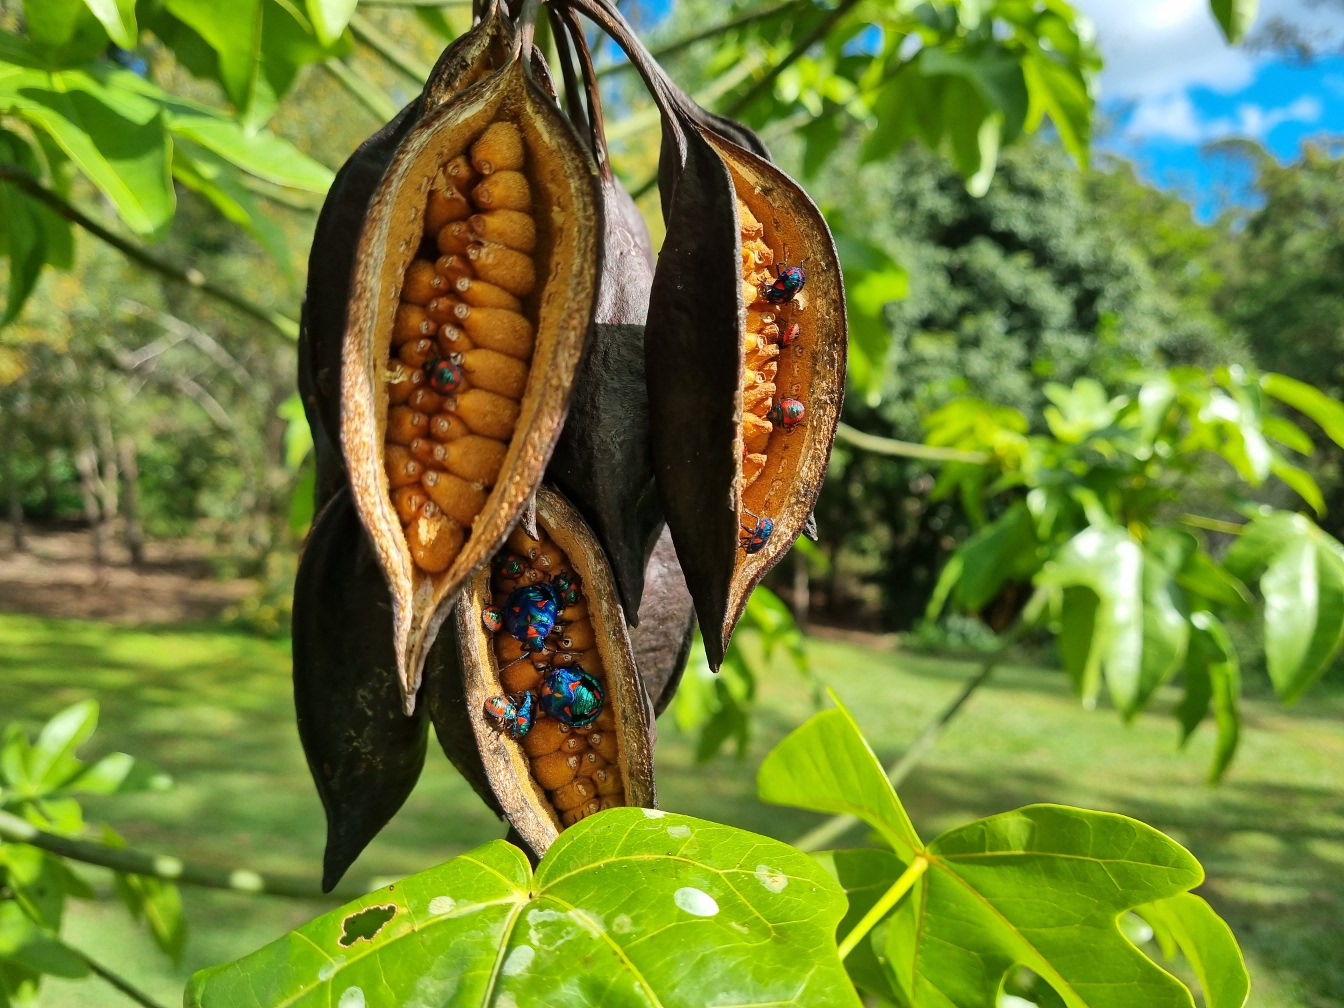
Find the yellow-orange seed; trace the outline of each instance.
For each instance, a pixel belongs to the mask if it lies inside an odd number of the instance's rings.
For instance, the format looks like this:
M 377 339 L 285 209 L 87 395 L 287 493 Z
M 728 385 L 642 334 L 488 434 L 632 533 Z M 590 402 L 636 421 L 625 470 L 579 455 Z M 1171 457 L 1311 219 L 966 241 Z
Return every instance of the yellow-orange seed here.
M 416 304 L 424 305 L 431 299 L 446 290 L 448 286 L 448 280 L 437 272 L 433 263 L 423 259 L 415 259 L 407 269 L 400 297 L 405 301 Z
M 455 221 L 463 220 L 469 217 L 473 208 L 465 196 L 454 185 L 431 191 L 427 200 L 425 222 L 426 231 L 431 234 L 437 233 L 445 224 Z
M 438 469 L 444 468 L 447 456 L 447 446 L 443 443 L 424 437 L 416 439 L 408 446 L 413 456 L 426 465 L 427 468 Z
M 532 729 L 522 740 L 522 747 L 529 757 L 535 758 L 558 750 L 572 730 L 558 721 L 547 717 L 541 717 L 536 720 Z
M 506 446 L 497 440 L 470 434 L 447 443 L 447 456 L 445 464 L 448 471 L 467 481 L 488 486 L 494 485 L 506 453 Z M 489 351 L 472 351 L 478 353 Z
M 394 406 L 389 410 L 386 437 L 388 441 L 409 446 L 412 441 L 425 435 L 429 428 L 429 419 L 426 415 L 407 406 Z
M 464 525 L 471 524 L 483 509 L 488 495 L 485 487 L 448 472 L 431 471 L 424 473 L 422 481 L 425 491 L 445 514 Z
M 462 192 L 468 192 L 479 178 L 479 174 L 472 165 L 468 157 L 464 154 L 453 158 L 444 167 L 445 176 Z
M 389 404 L 394 405 L 405 403 L 415 391 L 422 387 L 425 381 L 425 376 L 423 370 L 408 368 L 397 360 L 388 365 L 387 378 Z
M 454 440 L 471 432 L 462 418 L 452 412 L 446 411 L 434 414 L 427 422 L 427 433 L 436 440 L 445 442 Z
M 589 777 L 581 777 L 553 791 L 552 800 L 554 805 L 558 810 L 566 811 L 584 804 L 596 797 L 596 786 Z
M 434 338 L 425 337 L 405 342 L 399 346 L 397 355 L 399 360 L 410 368 L 420 368 L 430 359 L 437 356 L 437 344 Z
M 614 733 L 606 732 L 592 732 L 588 738 L 589 744 L 593 750 L 600 755 L 609 763 L 613 763 L 617 758 L 617 741 Z
M 462 368 L 472 385 L 517 400 L 521 400 L 527 383 L 528 369 L 526 363 L 508 355 L 489 349 L 477 348 L 463 354 Z
M 500 677 L 501 683 L 506 693 L 517 694 L 538 688 L 542 677 L 540 671 L 529 662 L 523 661 L 502 670 Z
M 494 172 L 485 178 L 472 189 L 472 199 L 476 206 L 486 210 L 500 210 L 529 211 L 532 205 L 530 185 L 525 175 L 516 170 Z
M 443 403 L 443 397 L 428 388 L 421 387 L 414 390 L 408 398 L 406 404 L 412 409 L 430 416 L 439 411 Z
M 424 308 L 418 305 L 403 302 L 399 305 L 393 323 L 392 342 L 395 346 L 411 340 L 434 336 L 438 326 L 427 315 Z
M 454 253 L 441 256 L 434 264 L 435 271 L 447 280 L 450 286 L 463 277 L 474 277 L 475 271 L 466 255 Z
M 434 513 L 421 515 L 413 520 L 406 529 L 407 543 L 414 561 L 421 568 L 432 573 L 438 573 L 447 569 L 460 552 L 465 536 L 461 525 L 445 515 L 430 501 L 423 510 L 434 508 Z
M 478 388 L 473 388 L 457 396 L 455 411 L 472 433 L 504 441 L 512 437 L 519 416 L 520 408 L 518 402 L 500 395 Z
M 532 764 L 533 776 L 542 787 L 548 790 L 553 790 L 567 784 L 575 778 L 581 764 L 580 756 L 576 754 L 567 754 L 557 751 L 536 758 Z
M 419 481 L 424 472 L 424 465 L 413 456 L 405 446 L 388 443 L 385 447 L 385 465 L 390 487 L 394 489 Z
M 604 796 L 620 794 L 622 790 L 622 780 L 620 770 L 613 765 L 595 770 L 592 775 L 598 794 Z
M 519 312 L 497 307 L 474 307 L 460 303 L 454 310 L 457 322 L 478 347 L 503 353 L 520 360 L 530 360 L 534 343 L 533 328 L 530 322 Z
M 522 312 L 522 302 L 515 296 L 502 288 L 479 279 L 463 276 L 454 281 L 452 285 L 452 293 L 468 306 L 508 309 L 515 312 Z
M 445 323 L 438 331 L 437 338 L 440 349 L 446 354 L 462 354 L 469 350 L 474 349 L 475 345 L 464 331 L 451 323 Z
M 438 231 L 436 238 L 436 244 L 442 256 L 467 254 L 473 246 L 475 240 L 468 223 L 464 221 L 458 221 L 447 224 Z
M 420 484 L 411 484 L 393 491 L 391 497 L 394 507 L 403 526 L 409 524 L 415 517 L 421 513 L 426 503 L 431 503 Z
M 483 240 L 495 242 L 525 253 L 532 253 L 536 246 L 536 228 L 534 219 L 530 214 L 521 211 L 500 209 L 472 215 L 468 220 L 472 231 Z
M 523 297 L 532 292 L 536 284 L 536 269 L 533 260 L 527 255 L 497 243 L 476 243 L 468 246 L 465 251 L 475 270 L 478 278 L 494 284 L 519 297 Z
M 745 449 L 749 453 L 764 453 L 772 428 L 772 423 L 751 413 L 745 413 L 743 417 L 743 428 Z
M 488 126 L 471 146 L 471 164 L 480 174 L 488 176 L 495 172 L 521 169 L 524 163 L 525 149 L 521 133 L 514 123 L 506 121 L 497 121 Z
M 595 646 L 596 636 L 591 621 L 583 620 L 563 627 L 559 639 L 559 644 L 562 649 L 570 652 L 585 651 Z

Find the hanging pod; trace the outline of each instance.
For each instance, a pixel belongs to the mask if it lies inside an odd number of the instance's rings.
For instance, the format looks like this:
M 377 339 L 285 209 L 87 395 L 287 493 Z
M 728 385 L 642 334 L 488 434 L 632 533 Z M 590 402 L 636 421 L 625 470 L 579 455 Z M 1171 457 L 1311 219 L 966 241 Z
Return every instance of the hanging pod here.
M 537 493 L 538 541 L 516 529 L 490 567 L 473 574 L 455 611 L 465 689 L 465 705 L 491 787 L 513 828 L 536 856 L 541 857 L 563 828 L 604 808 L 623 805 L 654 807 L 655 795 L 652 762 L 652 711 L 634 660 L 618 595 L 603 550 L 578 513 L 559 493 L 544 485 Z
M 644 329 L 653 274 L 654 250 L 642 215 L 611 169 L 604 133 L 600 95 L 580 23 L 572 9 L 551 10 L 572 119 L 587 136 L 599 168 L 604 214 L 604 251 L 593 323 L 564 428 L 546 476 L 580 512 L 605 550 L 630 625 L 639 623 L 646 562 L 664 523 L 655 488 L 649 436 L 649 406 L 644 374 Z M 577 56 L 582 79 L 571 63 L 571 49 Z
M 645 80 L 664 117 L 660 174 L 666 233 L 655 272 L 644 341 L 654 467 L 658 491 L 698 617 L 710 666 L 717 669 L 751 591 L 806 528 L 825 474 L 843 400 L 847 330 L 838 256 L 823 216 L 803 190 L 772 163 L 721 134 L 724 127 L 676 87 L 647 52 L 608 0 L 572 0 L 621 44 Z M 755 137 L 739 126 L 729 131 L 742 141 Z
M 502 543 L 540 479 L 562 423 L 591 317 L 600 253 L 601 211 L 595 164 L 534 76 L 530 29 L 518 29 L 505 66 L 433 109 L 403 138 L 370 205 L 358 246 L 341 365 L 341 442 L 355 502 L 391 588 L 395 652 L 406 710 L 412 711 L 426 653 L 463 583 Z
M 394 154 L 432 101 L 428 87 L 392 121 L 362 144 L 339 171 L 320 214 L 313 242 L 299 346 L 299 390 L 314 440 L 316 516 L 301 555 L 293 599 L 293 681 L 298 732 L 328 822 L 322 884 L 329 890 L 404 802 L 418 780 L 426 754 L 427 718 L 422 710 L 407 717 L 393 641 L 392 610 L 387 581 L 371 542 L 356 513 L 338 444 L 341 352 L 353 265 L 369 204 Z M 430 79 L 446 94 L 488 74 L 501 65 L 499 40 L 511 37 L 509 24 L 491 10 L 480 24 L 448 47 Z M 453 736 L 452 706 L 439 701 L 434 722 L 446 754 L 489 804 L 494 802 L 463 715 Z M 458 679 L 455 641 L 446 635 L 427 656 L 426 672 L 432 686 Z

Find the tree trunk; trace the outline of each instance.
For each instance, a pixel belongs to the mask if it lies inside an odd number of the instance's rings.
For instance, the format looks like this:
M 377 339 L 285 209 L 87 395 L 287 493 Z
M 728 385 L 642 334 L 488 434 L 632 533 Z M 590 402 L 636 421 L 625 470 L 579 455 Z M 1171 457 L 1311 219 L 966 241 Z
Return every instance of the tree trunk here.
M 117 447 L 109 413 L 109 405 L 104 396 L 104 390 L 100 381 L 98 387 L 91 396 L 90 407 L 97 439 L 97 452 L 103 464 L 99 482 L 101 512 L 104 523 L 109 525 L 118 515 L 118 472 Z
M 801 631 L 806 632 L 809 620 L 810 600 L 810 590 L 808 560 L 801 550 L 794 548 L 793 599 L 793 609 L 795 622 Z
M 15 424 L 12 419 L 6 423 L 6 431 L 4 453 L 5 478 L 9 521 L 11 525 L 13 547 L 16 552 L 24 552 L 26 548 L 20 490 L 14 464 L 17 447 L 17 439 L 14 428 Z
M 87 445 L 78 451 L 75 461 L 80 478 L 84 513 L 92 535 L 94 565 L 104 566 L 106 562 L 105 531 L 99 504 L 98 485 L 99 481 L 97 453 L 91 445 Z
M 133 566 L 140 566 L 144 561 L 144 540 L 139 513 L 138 490 L 138 466 L 136 446 L 132 438 L 124 436 L 119 445 L 119 460 L 124 486 L 122 508 L 125 524 L 125 540 Z

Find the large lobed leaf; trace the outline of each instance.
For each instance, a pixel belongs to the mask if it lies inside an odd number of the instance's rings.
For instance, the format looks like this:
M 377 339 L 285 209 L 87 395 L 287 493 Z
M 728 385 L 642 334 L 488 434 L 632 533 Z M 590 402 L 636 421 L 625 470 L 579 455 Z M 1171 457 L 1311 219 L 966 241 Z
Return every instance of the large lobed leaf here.
M 550 1008 L 599 1004 L 680 1006 L 773 1004 L 859 1007 L 834 948 L 834 931 L 845 907 L 839 887 L 815 861 L 777 841 L 697 819 L 642 809 L 615 809 L 587 819 L 562 833 L 534 874 L 520 849 L 496 840 L 451 861 L 388 886 L 326 915 L 235 963 L 196 973 L 184 1001 L 188 1007 L 289 1006 L 481 1006 L 546 1005 Z
M 914 1008 L 994 1008 L 1007 974 L 1022 964 L 1044 979 L 1070 1008 L 1194 1008 L 1190 991 L 1132 944 L 1118 928 L 1120 915 L 1139 906 L 1157 906 L 1162 913 L 1204 878 L 1201 867 L 1185 849 L 1156 830 L 1125 816 L 1052 805 L 1030 806 L 950 830 L 924 847 L 912 828 L 897 795 L 848 712 L 842 707 L 818 714 L 786 738 L 762 765 L 758 787 L 763 800 L 821 811 L 847 810 L 866 820 L 897 852 L 837 851 L 819 857 L 846 890 L 852 904 L 842 926 L 847 930 L 920 859 L 928 866 L 904 899 L 846 960 L 853 980 L 866 990 Z M 1230 935 L 1203 916 L 1186 927 L 1187 957 L 1229 972 L 1220 988 L 1235 992 L 1245 975 L 1238 956 L 1228 954 Z

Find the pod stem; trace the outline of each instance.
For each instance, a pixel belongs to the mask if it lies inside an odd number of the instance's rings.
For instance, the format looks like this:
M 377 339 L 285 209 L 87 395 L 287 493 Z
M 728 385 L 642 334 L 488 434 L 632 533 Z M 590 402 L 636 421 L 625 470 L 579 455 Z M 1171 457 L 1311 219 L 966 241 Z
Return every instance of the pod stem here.
M 547 11 L 565 90 L 565 102 L 567 113 L 576 130 L 588 137 L 591 143 L 592 129 L 584 103 L 575 64 L 575 56 L 570 47 L 577 49 L 582 43 L 582 39 L 574 40 L 567 24 L 562 21 L 560 11 L 553 5 L 547 4 Z
M 594 155 L 604 180 L 611 181 L 612 173 L 605 134 L 604 120 L 599 85 L 590 50 L 577 12 L 569 6 L 560 6 L 558 10 L 559 16 L 568 31 L 578 57 L 587 96 L 588 124 Z

